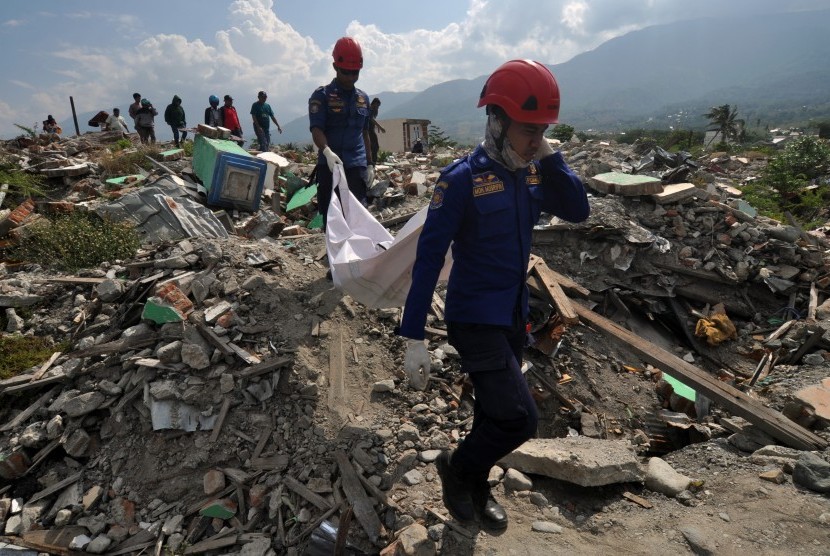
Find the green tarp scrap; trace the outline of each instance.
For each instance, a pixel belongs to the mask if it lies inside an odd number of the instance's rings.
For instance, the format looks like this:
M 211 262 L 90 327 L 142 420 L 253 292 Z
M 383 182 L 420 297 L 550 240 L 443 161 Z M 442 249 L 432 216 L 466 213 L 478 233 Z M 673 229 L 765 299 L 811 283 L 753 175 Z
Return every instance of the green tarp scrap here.
M 181 322 L 185 320 L 184 315 L 178 310 L 162 300 L 156 297 L 150 297 L 145 304 L 141 316 L 142 319 L 150 320 L 157 324 L 162 324 L 174 322 Z
M 139 183 L 145 180 L 144 176 L 140 174 L 135 174 L 131 175 L 121 176 L 114 178 L 112 178 L 105 180 L 105 183 L 113 185 L 124 185 L 127 180 L 130 179 L 132 180 L 130 185 Z
M 675 394 L 693 402 L 696 401 L 696 394 L 695 390 L 676 379 L 665 373 L 663 373 L 662 379 L 669 383 L 673 388 Z
M 317 185 L 316 183 L 298 190 L 291 196 L 286 208 L 286 212 L 289 212 L 300 207 L 307 205 L 317 193 Z
M 317 213 L 316 215 L 307 226 L 308 229 L 318 229 L 322 228 L 323 222 L 323 214 Z

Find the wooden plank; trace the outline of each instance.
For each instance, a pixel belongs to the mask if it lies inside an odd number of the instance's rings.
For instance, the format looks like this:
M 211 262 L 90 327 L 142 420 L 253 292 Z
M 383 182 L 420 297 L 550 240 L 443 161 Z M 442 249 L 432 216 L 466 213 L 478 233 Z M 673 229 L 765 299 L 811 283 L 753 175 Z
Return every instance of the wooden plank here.
M 280 358 L 269 359 L 246 369 L 237 374 L 238 377 L 243 378 L 248 378 L 261 375 L 289 365 L 293 362 L 293 358 L 289 356 Z
M 3 388 L 1 392 L 5 394 L 10 394 L 19 392 L 65 381 L 68 377 L 64 375 L 57 375 L 55 376 L 49 377 L 33 382 L 28 382 L 13 386 Z
M 328 408 L 332 410 L 341 409 L 346 401 L 346 392 L 344 379 L 346 364 L 343 342 L 343 331 L 340 327 L 331 337 L 331 341 L 329 349 L 329 388 L 327 402 Z
M 324 511 L 329 510 L 332 506 L 325 498 L 307 488 L 306 486 L 290 475 L 286 475 L 283 479 L 283 484 L 297 494 L 318 508 Z
M 374 509 L 372 500 L 368 497 L 347 455 L 341 450 L 336 450 L 335 455 L 341 477 L 343 490 L 354 512 L 355 516 L 372 542 L 376 544 L 385 531 L 380 519 Z
M 54 388 L 40 396 L 36 401 L 31 404 L 24 410 L 11 420 L 0 428 L 0 432 L 5 432 L 11 430 L 22 423 L 37 411 L 57 393 L 57 388 Z
M 230 355 L 234 353 L 234 350 L 229 347 L 227 341 L 218 336 L 214 331 L 203 323 L 197 323 L 196 327 L 202 337 L 215 347 L 220 350 L 221 353 L 225 355 Z
M 814 281 L 811 284 L 809 296 L 808 313 L 807 318 L 810 322 L 815 321 L 818 302 L 818 295 L 816 285 Z
M 215 539 L 209 539 L 195 544 L 185 549 L 184 554 L 198 554 L 235 545 L 238 539 L 236 534 L 226 537 Z
M 35 282 L 57 283 L 83 285 L 98 285 L 109 279 L 105 278 L 101 278 L 83 277 L 71 276 L 69 277 L 53 277 L 35 280 Z
M 249 353 L 240 347 L 230 341 L 227 345 L 234 353 L 249 365 L 256 365 L 261 363 L 261 359 L 254 355 Z
M 637 504 L 646 509 L 652 509 L 653 505 L 647 500 L 639 496 L 625 490 L 622 495 L 623 497 L 632 502 Z
M 72 475 L 37 493 L 27 500 L 26 503 L 30 504 L 47 497 L 78 481 L 83 476 L 83 471 L 81 471 Z
M 579 317 L 574 310 L 569 298 L 566 295 L 546 264 L 543 260 L 539 260 L 533 267 L 533 273 L 541 280 L 547 291 L 562 321 L 567 324 L 579 324 Z
M 257 442 L 256 446 L 252 455 L 252 459 L 256 459 L 259 458 L 264 448 L 271 437 L 273 430 L 273 426 L 269 424 L 261 433 Z
M 565 292 L 574 297 L 587 298 L 591 295 L 591 291 L 573 280 L 557 272 L 553 269 L 546 265 L 549 276 L 555 280 L 562 288 Z M 535 255 L 531 255 L 528 267 L 528 274 L 531 274 L 533 269 L 539 261 L 545 262 L 541 258 Z
M 256 470 L 277 471 L 284 471 L 288 466 L 289 463 L 287 454 L 279 454 L 269 457 L 260 457 L 251 459 L 251 468 Z
M 52 355 L 31 378 L 29 382 L 34 382 L 40 380 L 62 353 L 63 352 L 58 351 L 53 353 Z
M 213 428 L 210 439 L 210 442 L 213 443 L 218 439 L 220 433 L 225 419 L 229 410 L 231 402 L 230 398 L 226 396 L 223 401 L 221 409 Z
M 70 358 L 81 358 L 108 354 L 127 351 L 133 348 L 144 347 L 155 344 L 158 339 L 157 334 L 152 334 L 151 336 L 139 338 L 122 339 L 98 345 L 85 349 L 72 352 L 65 354 Z
M 612 339 L 616 339 L 626 344 L 628 348 L 644 360 L 691 387 L 711 400 L 720 404 L 734 414 L 742 417 L 782 443 L 800 450 L 824 449 L 828 443 L 822 438 L 807 430 L 739 390 L 720 381 L 703 370 L 685 361 L 679 357 L 645 340 L 595 312 L 578 304 L 573 305 L 582 320 L 609 335 Z
M 79 553 L 68 548 L 73 538 L 79 535 L 89 533 L 85 527 L 75 526 L 68 526 L 53 529 L 26 531 L 21 537 L 14 539 L 13 543 L 44 553 L 63 556 L 68 556 Z M 3 554 L 14 554 L 18 551 L 12 550 L 2 550 Z

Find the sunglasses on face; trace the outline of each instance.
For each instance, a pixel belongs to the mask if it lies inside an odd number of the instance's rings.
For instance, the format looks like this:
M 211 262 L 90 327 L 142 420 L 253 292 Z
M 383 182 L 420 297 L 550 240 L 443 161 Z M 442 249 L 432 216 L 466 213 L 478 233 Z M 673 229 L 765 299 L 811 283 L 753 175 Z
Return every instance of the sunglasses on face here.
M 344 69 L 342 68 L 338 68 L 338 71 L 344 75 L 350 76 L 354 76 L 358 75 L 360 71 L 359 69 L 355 70 Z

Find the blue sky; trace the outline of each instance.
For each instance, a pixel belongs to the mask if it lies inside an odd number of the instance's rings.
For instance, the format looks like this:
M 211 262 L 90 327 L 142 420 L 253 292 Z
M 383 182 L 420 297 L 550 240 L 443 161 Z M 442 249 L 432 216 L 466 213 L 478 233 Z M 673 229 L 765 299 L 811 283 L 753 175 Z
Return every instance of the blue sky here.
M 549 64 L 563 62 L 614 37 L 650 25 L 693 18 L 827 8 L 827 0 L 412 0 L 291 1 L 269 0 L 141 0 L 133 3 L 121 0 L 1 0 L 0 42 L 4 47 L 0 70 L 6 78 L 0 87 L 0 138 L 11 138 L 19 133 L 14 123 L 31 126 L 52 113 L 60 122 L 71 116 L 68 98 L 72 94 L 79 114 L 118 106 L 125 112 L 135 90 L 163 109 L 175 93 L 183 98 L 190 125 L 200 120 L 210 94 L 232 94 L 246 126 L 248 109 L 258 89 L 266 89 L 279 120 L 284 123 L 304 113 L 312 89 L 332 79 L 331 48 L 340 35 L 355 36 L 364 48 L 365 66 L 358 85 L 370 94 L 385 91 L 417 91 L 447 80 L 482 76 L 510 58 L 533 58 Z M 81 121 L 81 132 L 90 129 Z

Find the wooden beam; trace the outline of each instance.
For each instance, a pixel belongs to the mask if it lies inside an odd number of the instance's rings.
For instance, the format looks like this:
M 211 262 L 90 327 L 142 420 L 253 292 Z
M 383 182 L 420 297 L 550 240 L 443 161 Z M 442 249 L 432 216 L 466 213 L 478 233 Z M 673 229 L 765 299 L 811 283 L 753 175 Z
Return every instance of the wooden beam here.
M 580 284 L 545 265 L 546 266 L 548 275 L 556 281 L 562 288 L 566 292 L 570 295 L 575 297 L 586 298 L 590 296 L 591 291 Z M 528 269 L 529 275 L 539 261 L 545 262 L 542 258 L 531 254 Z
M 338 449 L 335 454 L 342 481 L 342 488 L 354 512 L 355 516 L 372 542 L 377 544 L 385 529 L 373 507 L 372 499 L 367 495 L 359 478 L 346 453 Z
M 534 265 L 532 271 L 541 281 L 549 295 L 562 321 L 567 324 L 579 324 L 579 317 L 573 308 L 571 301 L 564 292 L 553 272 L 549 268 L 544 261 L 540 259 Z
M 584 322 L 602 331 L 611 337 L 620 341 L 645 361 L 659 368 L 671 376 L 683 382 L 701 394 L 724 407 L 734 414 L 742 417 L 776 439 L 787 445 L 800 450 L 824 449 L 829 444 L 825 440 L 735 388 L 720 381 L 705 371 L 645 340 L 604 317 L 587 308 L 575 303 L 574 308 Z

